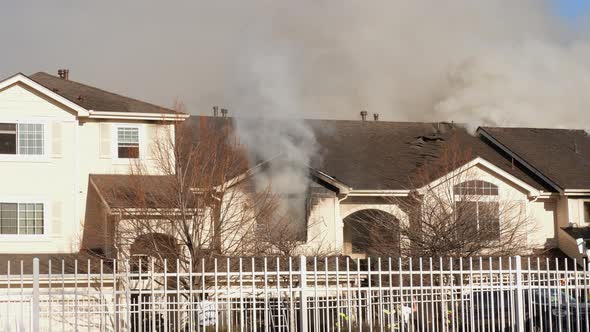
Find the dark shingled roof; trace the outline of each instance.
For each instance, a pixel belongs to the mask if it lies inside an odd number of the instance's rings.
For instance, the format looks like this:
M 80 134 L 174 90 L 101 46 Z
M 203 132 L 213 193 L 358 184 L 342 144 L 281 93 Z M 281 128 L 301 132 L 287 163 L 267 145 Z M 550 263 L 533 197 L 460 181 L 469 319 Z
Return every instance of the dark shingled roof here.
M 29 78 L 72 102 L 77 104 L 88 110 L 92 110 L 98 112 L 118 112 L 141 113 L 166 114 L 173 114 L 177 113 L 176 111 L 131 98 L 123 96 L 70 80 L 66 80 L 43 72 L 39 72 L 29 76 Z
M 484 127 L 479 129 L 488 134 L 516 155 L 521 158 L 557 185 L 562 189 L 590 189 L 590 138 L 586 132 L 582 130 L 553 129 Z
M 162 197 L 167 193 L 162 188 L 168 183 L 173 180 L 172 176 L 142 175 L 104 175 L 90 174 L 90 180 L 97 188 L 99 192 L 110 208 L 131 208 L 138 207 L 133 203 L 140 199 L 145 199 L 146 204 L 151 204 L 152 206 L 161 208 L 163 204 L 168 201 L 168 197 Z M 137 197 L 137 188 L 141 188 L 140 192 L 146 197 Z
M 473 158 L 480 157 L 538 189 L 545 189 L 543 185 L 524 170 L 513 166 L 512 162 L 478 137 L 471 135 L 460 126 L 442 123 L 416 123 L 412 122 L 360 121 L 308 120 L 307 122 L 314 132 L 320 147 L 319 157 L 311 163 L 313 167 L 334 177 L 355 189 L 412 189 L 421 184 L 413 183 L 412 177 L 424 165 L 438 158 L 442 150 L 452 137 L 460 146 L 470 150 Z
M 580 239 L 578 238 L 585 239 L 590 239 L 590 227 L 564 227 L 566 228 L 562 228 L 566 233 L 575 239 Z
M 418 184 L 412 182 L 412 177 L 422 166 L 438 158 L 442 150 L 453 136 L 462 147 L 470 150 L 473 158 L 479 156 L 537 189 L 542 190 L 549 189 L 525 169 L 512 165 L 512 161 L 480 138 L 470 134 L 463 128 L 454 124 L 405 122 L 334 120 L 305 120 L 306 124 L 311 128 L 318 144 L 318 155 L 311 162 L 310 166 L 331 176 L 356 190 L 414 189 Z M 206 120 L 215 122 L 224 120 L 207 116 L 191 116 L 190 121 L 195 128 Z

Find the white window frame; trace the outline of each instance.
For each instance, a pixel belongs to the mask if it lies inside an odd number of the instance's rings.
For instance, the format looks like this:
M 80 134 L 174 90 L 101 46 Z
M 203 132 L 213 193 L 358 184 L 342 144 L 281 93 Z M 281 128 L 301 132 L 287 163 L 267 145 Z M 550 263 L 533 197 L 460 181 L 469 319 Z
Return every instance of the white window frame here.
M 0 240 L 33 240 L 37 239 L 39 240 L 43 240 L 47 239 L 50 235 L 51 229 L 50 225 L 52 221 L 51 209 L 50 208 L 50 203 L 48 199 L 44 197 L 5 197 L 0 197 L 0 203 L 31 204 L 43 204 L 43 234 L 0 234 Z M 17 214 L 18 217 L 18 211 Z
M 144 140 L 145 134 L 145 126 L 142 124 L 132 124 L 118 123 L 112 125 L 112 140 L 111 149 L 114 163 L 127 164 L 131 161 L 138 160 L 144 160 L 145 158 Z M 119 158 L 118 153 L 118 128 L 134 128 L 138 129 L 139 141 L 139 158 Z
M 585 204 L 588 203 L 590 204 L 590 199 L 579 199 L 578 202 L 579 202 L 578 209 L 579 221 L 578 225 L 581 226 L 588 226 L 590 223 L 590 219 L 586 219 L 586 213 Z
M 498 190 L 498 194 L 494 195 L 482 194 L 473 194 L 468 197 L 478 196 L 478 200 L 474 200 L 464 199 L 464 195 L 458 194 L 453 192 L 455 202 L 461 202 L 463 201 L 476 203 L 476 211 L 477 217 L 476 224 L 478 235 L 480 230 L 480 223 L 479 208 L 479 203 L 490 203 L 495 202 L 500 204 L 501 185 L 491 181 L 476 179 L 477 180 L 486 182 L 496 186 Z M 500 234 L 500 238 L 502 236 L 503 220 L 503 216 L 499 212 L 498 218 Z M 463 183 L 457 184 L 459 185 Z
M 9 123 L 17 125 L 17 149 L 16 154 L 0 154 L 0 161 L 36 161 L 45 162 L 49 161 L 49 156 L 51 156 L 51 130 L 50 121 L 45 118 L 5 118 L 0 118 L 0 123 Z M 43 154 L 37 155 L 19 154 L 18 137 L 18 128 L 19 124 L 39 124 L 43 126 Z

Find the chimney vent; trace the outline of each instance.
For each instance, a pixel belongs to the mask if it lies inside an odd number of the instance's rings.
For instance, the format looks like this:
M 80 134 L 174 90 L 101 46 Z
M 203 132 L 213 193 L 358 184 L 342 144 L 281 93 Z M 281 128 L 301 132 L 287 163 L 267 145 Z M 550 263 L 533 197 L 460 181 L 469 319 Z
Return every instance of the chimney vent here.
M 214 117 L 218 117 L 218 106 L 213 106 L 213 115 Z
M 221 116 L 225 118 L 225 116 L 226 118 L 228 114 L 228 110 L 224 108 L 222 108 L 220 109 L 221 115 Z
M 65 80 L 69 80 L 69 69 L 59 69 L 58 72 L 58 76 L 63 79 Z
M 363 109 L 360 113 L 362 121 L 366 121 L 366 119 L 368 112 L 364 110 Z
M 374 113 L 373 115 L 374 121 L 379 121 L 379 113 Z

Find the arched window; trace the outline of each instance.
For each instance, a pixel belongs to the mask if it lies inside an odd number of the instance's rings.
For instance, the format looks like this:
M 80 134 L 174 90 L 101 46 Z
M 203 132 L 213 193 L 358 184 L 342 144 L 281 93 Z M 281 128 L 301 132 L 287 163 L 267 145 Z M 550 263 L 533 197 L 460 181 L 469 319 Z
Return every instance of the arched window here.
M 498 196 L 498 189 L 497 185 L 485 181 L 477 180 L 470 180 L 461 183 L 454 186 L 454 191 L 455 195 L 459 195 L 463 196 L 468 195 L 491 195 Z
M 454 186 L 454 195 L 456 196 L 455 207 L 456 225 L 460 233 L 466 236 L 470 236 L 475 235 L 474 232 L 483 240 L 492 240 L 499 239 L 501 233 L 500 222 L 499 203 L 497 199 L 498 193 L 498 186 L 489 182 L 478 180 L 471 180 L 460 183 Z

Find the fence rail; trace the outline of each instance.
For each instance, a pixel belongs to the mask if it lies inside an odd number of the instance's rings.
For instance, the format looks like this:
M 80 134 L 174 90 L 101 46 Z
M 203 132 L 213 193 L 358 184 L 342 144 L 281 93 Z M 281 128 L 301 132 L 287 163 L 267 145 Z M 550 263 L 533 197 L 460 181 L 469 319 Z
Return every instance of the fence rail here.
M 341 257 L 323 258 L 220 258 L 201 261 L 182 271 L 180 262 L 138 261 L 40 261 L 8 263 L 0 279 L 0 331 L 441 331 L 590 331 L 589 316 L 590 274 L 586 263 L 579 265 L 575 261 L 517 257 L 504 258 L 434 259 L 410 258 L 353 260 Z

